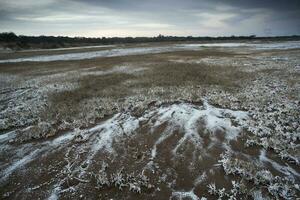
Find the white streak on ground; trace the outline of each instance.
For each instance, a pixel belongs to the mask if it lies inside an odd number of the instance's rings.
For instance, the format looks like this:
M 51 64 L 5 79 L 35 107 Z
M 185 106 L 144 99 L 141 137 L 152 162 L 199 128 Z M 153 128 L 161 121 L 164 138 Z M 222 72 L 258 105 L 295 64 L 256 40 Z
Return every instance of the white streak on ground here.
M 26 155 L 22 158 L 14 162 L 1 173 L 3 175 L 0 179 L 1 181 L 5 181 L 14 171 L 25 166 L 27 164 L 39 157 L 40 155 L 44 155 L 48 152 L 52 150 L 58 150 L 65 146 L 62 144 L 64 144 L 68 142 L 73 139 L 74 135 L 71 132 L 64 134 L 57 138 L 52 141 L 47 141 L 39 145 L 35 146 L 32 143 L 30 153 Z M 30 145 L 26 144 L 22 146 L 24 147 L 19 147 L 18 150 L 21 151 L 26 149 Z M 37 149 L 32 149 L 35 148 Z
M 270 163 L 274 169 L 275 169 L 281 173 L 287 175 L 285 176 L 291 177 L 295 176 L 300 177 L 300 174 L 293 169 L 289 166 L 283 166 L 276 162 L 270 159 L 266 156 L 266 150 L 262 149 L 260 152 L 259 159 L 262 163 Z
M 15 132 L 16 131 L 11 131 L 0 135 L 0 141 L 1 143 L 6 141 L 13 137 L 13 136 Z
M 37 149 L 33 151 L 32 152 L 21 159 L 15 162 L 7 168 L 2 172 L 3 175 L 0 180 L 2 181 L 9 177 L 16 169 L 20 168 L 30 162 L 35 158 L 33 157 L 36 157 L 39 152 L 40 154 L 41 150 L 39 149 Z
M 58 200 L 59 199 L 58 194 L 61 190 L 62 189 L 58 186 L 55 186 L 55 187 L 52 192 L 48 199 L 49 200 Z
M 172 192 L 172 196 L 169 198 L 172 199 L 174 197 L 179 198 L 181 200 L 188 198 L 194 200 L 203 200 L 207 199 L 203 197 L 201 199 L 195 194 L 193 190 L 192 190 L 188 192 L 179 192 L 181 191 Z
M 112 144 L 114 140 L 115 139 L 124 135 L 129 135 L 133 133 L 138 127 L 138 125 L 139 121 L 135 118 L 130 115 L 125 113 L 125 114 L 120 113 L 115 115 L 110 119 L 99 125 L 88 130 L 88 134 L 95 134 L 96 132 L 96 138 L 95 138 L 89 143 L 91 147 L 90 154 L 93 155 L 97 153 L 101 149 L 105 150 L 109 152 L 113 152 Z
M 111 69 L 112 70 L 100 71 L 90 71 L 82 72 L 81 75 L 84 76 L 90 75 L 95 76 L 105 75 L 117 73 L 131 74 L 143 71 L 147 69 L 148 68 L 135 68 L 127 66 L 116 66 Z
M 157 145 L 161 144 L 163 141 L 173 135 L 173 133 L 170 129 L 169 131 L 162 134 L 163 135 L 159 137 L 156 141 L 151 151 L 151 159 L 155 158 L 157 154 Z
M 81 49 L 85 49 L 100 48 L 114 47 L 117 45 L 96 45 L 94 46 L 85 46 L 73 47 L 61 48 L 45 49 L 39 49 L 23 50 L 18 52 L 39 52 L 56 51 L 73 50 Z

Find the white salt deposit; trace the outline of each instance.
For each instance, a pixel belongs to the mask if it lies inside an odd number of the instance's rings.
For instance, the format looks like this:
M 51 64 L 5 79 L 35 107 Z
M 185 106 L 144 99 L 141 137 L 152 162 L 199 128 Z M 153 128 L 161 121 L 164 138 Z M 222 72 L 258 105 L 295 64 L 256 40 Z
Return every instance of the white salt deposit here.
M 110 153 L 114 152 L 113 147 L 113 143 L 124 137 L 128 137 L 134 134 L 139 127 L 139 123 L 146 119 L 154 129 L 164 123 L 168 124 L 166 128 L 155 142 L 151 154 L 153 160 L 157 155 L 157 146 L 169 137 L 171 137 L 176 129 L 181 130 L 182 136 L 173 152 L 176 153 L 178 148 L 186 141 L 190 141 L 198 148 L 202 148 L 202 139 L 201 134 L 198 133 L 198 129 L 202 128 L 215 135 L 215 131 L 220 129 L 225 133 L 227 141 L 235 138 L 240 131 L 240 127 L 234 127 L 231 122 L 231 119 L 226 116 L 230 115 L 238 121 L 248 117 L 246 112 L 215 108 L 207 103 L 204 103 L 204 106 L 198 106 L 187 103 L 179 103 L 152 109 L 139 118 L 133 116 L 128 112 L 116 114 L 110 119 L 92 128 L 80 131 L 83 137 L 90 150 L 85 162 L 89 163 L 100 150 Z M 47 141 L 39 144 L 24 145 L 24 147 L 18 147 L 28 153 L 18 160 L 14 161 L 2 172 L 2 179 L 6 178 L 13 172 L 39 157 L 48 153 L 62 148 L 71 144 L 76 134 L 73 132 L 68 132 L 56 138 L 51 141 Z M 156 119 L 156 121 L 153 125 L 150 119 Z M 6 139 L 6 135 L 1 137 Z M 203 127 L 199 126 L 203 123 Z
M 183 47 L 192 48 L 190 49 L 205 47 L 213 47 L 228 48 L 245 47 L 259 49 L 263 50 L 274 49 L 295 49 L 300 48 L 300 41 L 289 41 L 285 42 L 278 42 L 258 43 L 249 43 L 251 42 L 243 43 L 213 43 L 193 44 L 187 44 L 179 45 L 179 46 Z
M 297 171 L 293 169 L 289 166 L 285 166 L 281 165 L 278 163 L 270 159 L 266 156 L 266 150 L 262 150 L 260 151 L 259 160 L 263 163 L 267 163 L 271 164 L 274 169 L 278 171 L 287 176 L 292 178 L 293 176 L 300 177 L 300 175 Z
M 47 152 L 50 152 L 50 150 L 58 150 L 65 146 L 62 145 L 73 139 L 74 135 L 70 132 L 65 134 L 64 134 L 57 138 L 52 141 L 47 141 L 43 143 L 36 146 L 34 146 L 34 144 L 29 145 L 27 144 L 23 145 L 23 147 L 19 147 L 18 150 L 26 152 L 26 151 L 30 152 L 26 155 L 19 159 L 20 160 L 15 161 L 11 164 L 1 173 L 2 177 L 0 179 L 2 181 L 6 179 L 8 177 L 16 170 L 23 167 L 40 156 L 47 154 Z M 28 151 L 28 147 L 32 149 Z
M 193 190 L 192 190 L 188 192 L 175 191 L 177 192 L 172 192 L 172 195 L 170 199 L 173 199 L 171 198 L 176 197 L 176 199 L 182 200 L 184 199 L 188 199 L 186 198 L 193 200 L 206 200 L 206 198 L 202 197 L 201 199 L 195 194 Z
M 1 143 L 6 141 L 13 137 L 15 131 L 11 131 L 0 135 L 0 141 Z
M 48 200 L 58 200 L 59 199 L 58 194 L 61 190 L 62 189 L 58 186 L 56 186 L 53 190 L 50 196 L 49 196 Z
M 230 116 L 242 124 L 242 120 L 244 120 L 248 117 L 246 112 L 238 111 L 234 111 L 227 109 L 222 109 L 216 108 L 212 106 L 205 102 L 203 107 L 184 103 L 180 104 L 174 104 L 170 106 L 166 107 L 162 107 L 155 111 L 157 115 L 156 121 L 153 127 L 157 127 L 166 122 L 168 123 L 167 131 L 164 131 L 160 137 L 155 144 L 152 150 L 152 157 L 156 157 L 156 151 L 157 145 L 164 141 L 164 140 L 172 135 L 176 129 L 182 130 L 183 136 L 178 142 L 173 152 L 176 153 L 178 149 L 184 142 L 189 141 L 193 143 L 197 147 L 202 148 L 202 138 L 198 131 L 199 128 L 210 133 L 215 134 L 217 130 L 223 131 L 228 141 L 236 138 L 241 131 L 241 127 L 236 127 L 232 125 L 231 118 L 225 116 Z M 202 125 L 203 127 L 199 126 Z
M 137 119 L 133 117 L 128 114 L 116 114 L 114 117 L 108 120 L 102 124 L 96 127 L 89 130 L 88 132 L 91 133 L 95 133 L 96 131 L 97 137 L 92 141 L 91 145 L 91 149 L 90 153 L 94 155 L 98 151 L 102 149 L 103 149 L 109 152 L 113 152 L 112 144 L 115 139 L 124 135 L 129 135 L 133 133 L 138 127 L 138 123 L 139 123 L 138 119 Z
M 247 46 L 250 44 L 246 43 L 204 43 L 200 44 L 184 44 L 179 46 L 182 46 L 193 49 L 193 48 L 202 47 L 232 47 L 230 48 L 234 47 L 238 47 Z

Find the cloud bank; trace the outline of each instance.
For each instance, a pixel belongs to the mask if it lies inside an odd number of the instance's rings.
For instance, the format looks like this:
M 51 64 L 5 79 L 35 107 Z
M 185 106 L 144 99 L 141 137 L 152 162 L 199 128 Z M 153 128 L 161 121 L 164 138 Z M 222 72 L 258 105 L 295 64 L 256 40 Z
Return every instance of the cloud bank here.
M 253 34 L 261 36 L 288 35 L 300 34 L 300 0 L 291 0 L 287 1 L 281 0 L 253 0 L 249 1 L 229 0 L 224 1 L 218 0 L 144 0 L 44 0 L 40 1 L 30 0 L 24 0 L 19 2 L 8 0 L 0 0 L 0 31 L 13 31 L 18 34 L 33 35 L 66 35 L 70 36 L 107 37 L 119 36 L 123 37 L 130 36 L 157 36 L 158 34 L 184 36 L 219 36 L 242 35 L 251 35 Z

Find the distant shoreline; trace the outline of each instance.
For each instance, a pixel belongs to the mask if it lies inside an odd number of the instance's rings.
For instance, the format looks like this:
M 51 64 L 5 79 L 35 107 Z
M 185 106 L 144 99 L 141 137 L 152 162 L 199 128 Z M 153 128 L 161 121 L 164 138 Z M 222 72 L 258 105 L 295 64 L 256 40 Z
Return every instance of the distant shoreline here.
M 247 36 L 240 36 L 218 37 L 197 37 L 189 36 L 185 37 L 171 36 L 166 36 L 160 35 L 156 37 L 113 37 L 109 38 L 103 37 L 99 38 L 77 37 L 53 36 L 31 36 L 17 35 L 11 32 L 6 32 L 4 33 L 0 33 L 0 51 L 23 50 L 47 49 L 68 48 L 73 48 L 85 46 L 114 45 L 119 44 L 142 43 L 169 42 L 204 42 L 208 43 L 213 42 L 221 42 L 244 41 L 275 41 L 300 40 L 300 35 L 286 36 L 262 37 L 256 37 L 255 35 Z

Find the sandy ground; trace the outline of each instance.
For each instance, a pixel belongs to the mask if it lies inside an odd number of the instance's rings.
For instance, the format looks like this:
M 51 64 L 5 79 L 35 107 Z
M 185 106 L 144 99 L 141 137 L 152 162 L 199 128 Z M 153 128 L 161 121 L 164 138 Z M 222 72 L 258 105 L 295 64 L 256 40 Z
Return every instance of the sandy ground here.
M 293 199 L 300 198 L 300 142 L 300 42 L 293 42 L 193 44 L 178 43 L 146 44 L 20 52 L 0 53 L 0 199 L 184 199 Z

